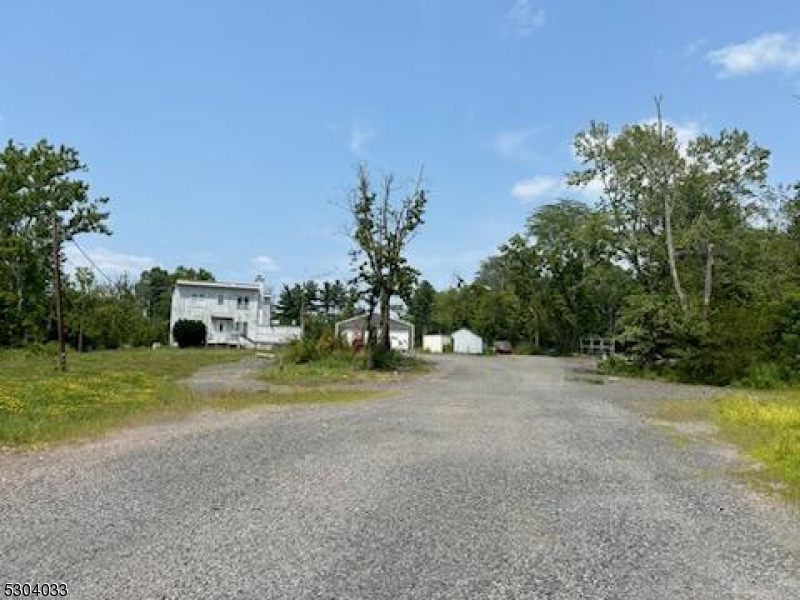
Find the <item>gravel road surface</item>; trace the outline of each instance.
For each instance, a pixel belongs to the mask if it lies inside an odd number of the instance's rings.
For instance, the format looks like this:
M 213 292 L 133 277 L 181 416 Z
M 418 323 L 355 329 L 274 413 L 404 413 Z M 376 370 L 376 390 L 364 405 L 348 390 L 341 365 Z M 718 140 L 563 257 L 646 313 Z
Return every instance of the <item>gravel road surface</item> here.
M 800 598 L 800 519 L 794 510 L 757 495 L 725 474 L 735 457 L 730 451 L 705 445 L 678 445 L 666 431 L 627 407 L 630 400 L 705 394 L 707 390 L 620 380 L 600 385 L 569 360 L 522 357 L 440 357 L 437 371 L 403 386 L 399 394 L 387 399 L 335 405 L 254 408 L 231 413 L 204 413 L 182 421 L 125 430 L 99 441 L 28 452 L 0 453 L 0 582 L 67 583 L 70 598 L 280 598 L 291 599 L 574 598 L 643 599 L 718 598 Z

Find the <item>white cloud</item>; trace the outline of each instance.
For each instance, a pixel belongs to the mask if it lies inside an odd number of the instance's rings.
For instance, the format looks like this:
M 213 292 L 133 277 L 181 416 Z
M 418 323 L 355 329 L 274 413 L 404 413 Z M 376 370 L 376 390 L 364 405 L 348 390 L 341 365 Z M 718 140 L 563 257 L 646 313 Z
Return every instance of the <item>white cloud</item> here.
M 681 122 L 677 122 L 667 119 L 663 119 L 664 125 L 673 129 L 675 133 L 679 146 L 683 150 L 685 150 L 689 142 L 700 135 L 703 131 L 701 126 L 697 123 L 693 121 Z M 653 125 L 657 123 L 657 117 L 652 117 L 639 122 L 643 125 Z
M 704 133 L 704 129 L 698 122 L 692 121 L 679 122 L 664 118 L 663 122 L 666 127 L 670 127 L 674 130 L 681 154 L 685 154 L 689 142 Z M 657 123 L 657 117 L 653 116 L 639 121 L 636 124 L 644 126 L 651 126 Z M 570 151 L 572 158 L 576 163 L 581 163 L 581 158 L 577 155 L 574 144 L 570 144 Z M 609 137 L 609 142 L 614 140 L 619 136 L 619 131 L 611 131 Z
M 351 127 L 349 141 L 349 148 L 352 153 L 360 156 L 365 152 L 367 144 L 375 137 L 375 133 L 373 129 L 364 126 L 360 124 L 356 124 Z
M 702 128 L 698 123 L 692 121 L 681 123 L 667 121 L 667 124 L 673 128 L 676 134 L 677 140 L 680 146 L 685 149 L 689 143 L 703 133 Z
M 258 270 L 274 272 L 280 270 L 280 268 L 276 261 L 272 258 L 268 256 L 264 255 L 260 255 L 253 258 L 252 261 L 253 266 Z
M 533 153 L 530 147 L 530 140 L 537 131 L 533 129 L 519 129 L 515 130 L 506 130 L 502 131 L 496 136 L 494 145 L 497 151 L 503 156 L 510 159 L 519 160 L 527 160 L 533 157 Z
M 514 0 L 513 4 L 507 14 L 507 24 L 510 31 L 514 34 L 521 37 L 527 37 L 531 35 L 538 29 L 544 26 L 546 19 L 546 13 L 538 0 Z
M 688 44 L 684 49 L 683 56 L 688 57 L 694 56 L 702 50 L 706 46 L 708 41 L 704 38 L 700 38 Z
M 593 179 L 585 185 L 581 187 L 577 187 L 567 188 L 565 185 L 565 191 L 568 189 L 572 190 L 582 196 L 586 199 L 592 201 L 598 201 L 603 196 L 604 190 L 604 184 L 598 179 Z
M 592 202 L 598 201 L 603 194 L 604 189 L 601 180 L 593 180 L 584 186 L 575 187 L 567 185 L 567 179 L 551 176 L 538 176 L 531 179 L 518 182 L 512 188 L 511 195 L 523 203 L 530 203 L 539 199 L 550 201 L 559 198 L 577 198 Z
M 685 158 L 688 144 L 703 133 L 703 127 L 698 123 L 694 121 L 679 122 L 663 119 L 664 125 L 673 129 L 678 143 L 679 151 Z M 594 179 L 583 186 L 577 187 L 566 186 L 566 181 L 562 182 L 557 192 L 564 196 L 577 195 L 590 202 L 596 202 L 603 196 L 604 190 L 602 182 L 598 179 Z M 657 123 L 657 117 L 654 116 L 640 121 L 636 124 L 644 126 L 651 126 Z M 571 152 L 573 160 L 577 163 L 582 162 L 571 145 Z M 619 131 L 610 132 L 610 140 L 612 141 L 618 137 Z
M 84 248 L 85 252 L 91 260 L 91 263 L 74 244 L 67 242 L 64 246 L 64 251 L 67 261 L 65 269 L 68 273 L 72 273 L 78 267 L 87 267 L 95 270 L 95 277 L 100 282 L 105 282 L 103 275 L 97 272 L 96 268 L 113 280 L 125 274 L 131 277 L 136 277 L 143 271 L 159 265 L 157 261 L 151 257 L 121 253 L 101 247 Z
M 515 183 L 511 191 L 511 195 L 521 202 L 525 203 L 533 201 L 543 196 L 553 194 L 563 187 L 560 179 L 548 176 L 538 176 L 533 178 L 521 181 Z
M 783 33 L 768 33 L 739 44 L 731 45 L 710 52 L 706 55 L 709 62 L 717 67 L 720 76 L 727 76 L 746 75 L 771 70 L 795 71 L 800 69 L 800 36 L 793 36 Z

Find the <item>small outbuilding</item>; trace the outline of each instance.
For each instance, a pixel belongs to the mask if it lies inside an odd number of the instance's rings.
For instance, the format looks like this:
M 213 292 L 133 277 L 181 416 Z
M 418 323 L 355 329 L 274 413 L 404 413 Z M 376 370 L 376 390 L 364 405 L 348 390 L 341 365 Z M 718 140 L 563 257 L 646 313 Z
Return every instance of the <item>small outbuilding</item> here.
M 429 334 L 423 336 L 422 345 L 423 351 L 433 353 L 442 353 L 445 351 L 445 347 L 451 347 L 453 343 L 451 336 L 442 334 Z
M 335 323 L 335 332 L 337 337 L 343 336 L 346 342 L 351 345 L 359 341 L 366 344 L 368 336 L 367 320 L 368 316 L 363 314 Z M 408 352 L 414 349 L 414 328 L 413 324 L 397 319 L 389 318 L 390 342 L 392 349 L 403 352 Z M 372 321 L 373 327 L 377 334 L 380 326 L 380 315 L 374 314 Z
M 452 334 L 453 348 L 454 353 L 463 354 L 483 354 L 483 341 L 481 337 L 468 329 L 462 328 Z

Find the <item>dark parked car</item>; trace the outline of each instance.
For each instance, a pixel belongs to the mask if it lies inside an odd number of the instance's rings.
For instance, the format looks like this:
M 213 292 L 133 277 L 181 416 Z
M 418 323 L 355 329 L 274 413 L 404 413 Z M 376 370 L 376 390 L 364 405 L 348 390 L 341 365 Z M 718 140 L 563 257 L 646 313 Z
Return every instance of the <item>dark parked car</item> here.
M 494 350 L 496 354 L 512 354 L 513 350 L 512 346 L 510 342 L 506 340 L 499 340 L 494 342 Z

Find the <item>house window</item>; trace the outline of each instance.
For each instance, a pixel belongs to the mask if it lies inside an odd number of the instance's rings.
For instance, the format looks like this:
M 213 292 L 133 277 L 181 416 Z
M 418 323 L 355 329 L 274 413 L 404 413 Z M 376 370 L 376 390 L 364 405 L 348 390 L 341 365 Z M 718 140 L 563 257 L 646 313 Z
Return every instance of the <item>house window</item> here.
M 224 325 L 221 321 L 219 324 L 219 331 L 222 332 L 224 331 Z
M 244 304 L 245 310 L 249 309 L 249 302 L 250 298 L 246 296 L 245 298 L 244 296 Z
M 220 294 L 218 296 L 218 305 L 223 305 L 223 296 L 224 295 Z
M 241 309 L 242 305 L 242 297 L 240 296 L 241 297 L 237 297 L 237 308 L 240 309 Z

